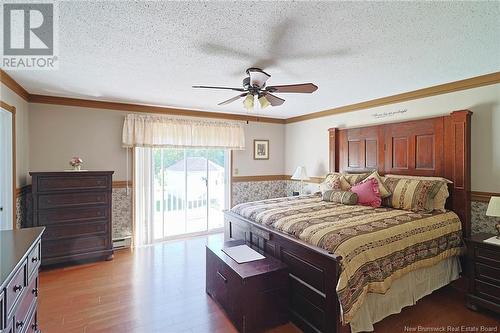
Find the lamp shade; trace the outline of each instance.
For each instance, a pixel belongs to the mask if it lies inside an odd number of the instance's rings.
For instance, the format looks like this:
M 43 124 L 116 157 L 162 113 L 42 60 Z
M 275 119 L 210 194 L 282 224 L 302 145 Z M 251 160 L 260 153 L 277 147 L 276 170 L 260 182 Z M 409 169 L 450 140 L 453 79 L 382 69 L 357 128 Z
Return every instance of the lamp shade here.
M 307 176 L 306 168 L 303 166 L 298 166 L 291 178 L 293 180 L 307 180 L 311 179 Z
M 250 93 L 249 92 L 243 102 L 244 107 L 248 110 L 253 110 L 254 106 L 254 96 Z
M 500 217 L 500 197 L 491 197 L 489 203 L 486 214 L 488 216 Z
M 263 95 L 258 98 L 259 104 L 260 102 L 261 109 L 263 109 L 270 105 L 270 103 L 267 99 L 265 95 Z

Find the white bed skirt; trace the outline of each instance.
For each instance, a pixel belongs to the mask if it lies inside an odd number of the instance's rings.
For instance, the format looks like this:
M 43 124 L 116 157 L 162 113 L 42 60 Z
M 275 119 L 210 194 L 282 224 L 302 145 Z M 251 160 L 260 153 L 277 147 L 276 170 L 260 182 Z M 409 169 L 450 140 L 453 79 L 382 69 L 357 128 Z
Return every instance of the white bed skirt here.
M 352 333 L 363 332 L 370 332 L 374 330 L 373 324 L 392 314 L 400 313 L 402 309 L 407 306 L 414 305 L 417 301 L 425 296 L 459 278 L 461 267 L 459 258 L 455 256 L 446 259 L 433 266 L 419 269 L 407 274 L 393 282 L 389 290 L 384 294 L 369 293 L 366 298 L 365 301 L 356 314 L 350 324 Z

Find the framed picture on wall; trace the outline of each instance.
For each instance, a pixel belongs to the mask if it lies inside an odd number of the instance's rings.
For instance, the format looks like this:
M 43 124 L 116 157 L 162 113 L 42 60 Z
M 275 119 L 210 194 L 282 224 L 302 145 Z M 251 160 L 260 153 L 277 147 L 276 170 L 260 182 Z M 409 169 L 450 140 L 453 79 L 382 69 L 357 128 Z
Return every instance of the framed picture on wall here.
M 254 140 L 254 160 L 268 160 L 269 158 L 269 140 Z

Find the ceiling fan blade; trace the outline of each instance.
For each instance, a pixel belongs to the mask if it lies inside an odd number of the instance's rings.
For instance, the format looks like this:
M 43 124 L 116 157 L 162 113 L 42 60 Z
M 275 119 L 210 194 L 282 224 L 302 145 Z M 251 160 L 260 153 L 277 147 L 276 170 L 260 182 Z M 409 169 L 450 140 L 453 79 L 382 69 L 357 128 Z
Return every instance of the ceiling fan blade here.
M 265 94 L 266 98 L 272 106 L 277 106 L 282 105 L 285 101 L 285 100 L 278 97 L 269 93 L 267 93 Z
M 219 105 L 226 105 L 235 101 L 247 95 L 246 92 L 245 94 L 241 94 L 229 99 L 224 101 L 220 103 L 217 104 Z
M 209 86 L 192 86 L 192 88 L 198 88 L 215 89 L 221 89 L 228 90 L 239 91 L 243 92 L 246 90 L 242 88 L 225 87 Z
M 276 86 L 268 86 L 266 89 L 267 91 L 275 93 L 311 93 L 317 90 L 318 88 L 317 86 L 312 83 L 307 83 L 303 84 L 282 85 Z

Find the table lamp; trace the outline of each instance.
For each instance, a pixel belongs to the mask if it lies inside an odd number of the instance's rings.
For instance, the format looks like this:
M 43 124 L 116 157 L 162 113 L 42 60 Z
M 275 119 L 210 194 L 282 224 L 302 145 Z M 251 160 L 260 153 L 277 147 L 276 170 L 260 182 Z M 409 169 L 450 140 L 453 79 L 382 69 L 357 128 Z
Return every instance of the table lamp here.
M 303 191 L 303 184 L 304 180 L 310 180 L 310 179 L 307 175 L 306 168 L 303 166 L 298 166 L 291 178 L 293 180 L 300 180 L 300 192 L 302 195 Z
M 486 213 L 487 216 L 498 217 L 500 217 L 500 197 L 491 197 L 489 203 Z M 497 231 L 498 235 L 497 234 L 497 239 L 500 239 L 500 221 L 496 223 L 495 227 Z

